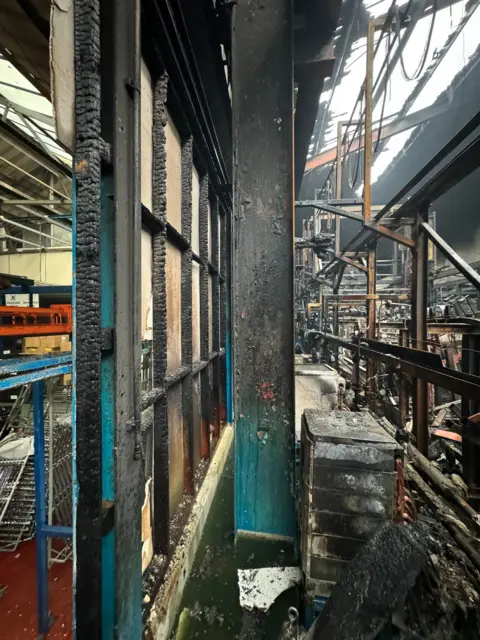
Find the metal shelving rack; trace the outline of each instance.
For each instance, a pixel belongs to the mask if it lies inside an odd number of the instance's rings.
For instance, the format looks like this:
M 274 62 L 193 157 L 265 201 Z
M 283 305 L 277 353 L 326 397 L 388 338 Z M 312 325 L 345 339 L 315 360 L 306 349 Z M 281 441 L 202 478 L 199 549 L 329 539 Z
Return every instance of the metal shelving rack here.
M 72 373 L 72 354 L 53 355 L 55 356 L 22 357 L 0 362 L 0 392 L 31 384 L 33 401 L 34 472 L 35 488 L 35 531 L 36 541 L 38 609 L 38 626 L 40 634 L 45 634 L 49 627 L 48 588 L 48 572 L 49 538 L 72 538 L 73 530 L 71 526 L 61 526 L 48 524 L 47 501 L 45 429 L 44 414 L 44 380 Z M 3 508 L 0 495 L 0 514 L 3 515 L 12 499 L 17 482 L 28 463 L 26 459 L 18 462 L 19 469 L 15 480 L 12 473 L 0 487 L 0 491 L 4 490 L 7 495 Z

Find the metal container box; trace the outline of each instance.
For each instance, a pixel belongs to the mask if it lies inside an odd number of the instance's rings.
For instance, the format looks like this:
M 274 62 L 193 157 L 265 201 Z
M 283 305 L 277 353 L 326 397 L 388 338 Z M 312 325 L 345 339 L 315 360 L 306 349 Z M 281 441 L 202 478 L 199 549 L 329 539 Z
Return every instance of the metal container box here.
M 316 596 L 328 596 L 348 562 L 365 542 L 372 535 L 385 523 L 394 519 L 396 499 L 396 458 L 402 455 L 402 449 L 394 439 L 388 435 L 370 412 L 327 411 L 306 409 L 302 417 L 302 435 L 300 518 L 302 566 L 305 578 L 307 600 Z
M 307 409 L 322 409 L 327 411 L 338 407 L 338 389 L 340 381 L 345 382 L 334 368 L 322 363 L 296 363 L 295 368 L 295 394 L 296 438 L 300 440 L 302 414 Z

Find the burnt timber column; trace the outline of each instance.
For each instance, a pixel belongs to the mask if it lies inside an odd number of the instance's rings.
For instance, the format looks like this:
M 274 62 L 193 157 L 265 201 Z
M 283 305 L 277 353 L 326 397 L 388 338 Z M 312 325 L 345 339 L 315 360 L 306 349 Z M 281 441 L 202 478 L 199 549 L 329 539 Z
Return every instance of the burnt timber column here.
M 294 265 L 293 230 L 292 101 L 293 91 L 292 0 L 240 0 L 234 9 L 233 32 L 233 99 L 235 243 L 234 320 L 236 463 L 235 495 L 236 509 L 236 530 L 280 537 L 294 535 L 294 506 L 292 494 L 294 409 L 293 320 L 293 273 Z

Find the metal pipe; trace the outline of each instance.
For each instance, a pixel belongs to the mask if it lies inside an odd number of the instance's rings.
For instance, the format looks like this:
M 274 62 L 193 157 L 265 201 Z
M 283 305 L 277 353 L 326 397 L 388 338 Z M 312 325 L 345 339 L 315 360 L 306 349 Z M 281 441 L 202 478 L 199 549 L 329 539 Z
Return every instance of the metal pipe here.
M 10 239 L 14 241 L 19 243 L 23 243 L 31 245 L 41 250 L 43 248 L 42 246 L 32 242 L 25 240 L 24 239 L 15 237 L 5 233 L 1 234 L 0 235 L 0 240 L 6 239 Z
M 458 255 L 440 235 L 436 232 L 434 228 L 429 225 L 427 221 L 422 222 L 422 231 L 426 233 L 428 237 L 440 250 L 444 255 L 476 289 L 480 289 L 480 276 L 462 257 Z
M 419 350 L 426 350 L 427 330 L 427 298 L 428 276 L 428 238 L 422 227 L 422 222 L 428 217 L 428 209 L 418 213 L 414 231 L 414 236 L 417 248 L 413 252 L 412 311 L 412 331 L 413 347 Z M 418 379 L 413 384 L 413 432 L 417 442 L 417 448 L 422 454 L 427 455 L 429 442 L 428 419 L 428 383 L 424 380 Z
M 367 338 L 371 339 L 375 339 L 376 335 L 376 268 L 376 245 L 374 249 L 369 249 L 368 256 L 367 287 Z M 376 401 L 376 392 L 377 382 L 376 378 L 377 372 L 377 363 L 372 359 L 367 359 L 367 366 L 366 391 L 369 398 L 369 404 L 372 411 L 375 411 Z
M 67 198 L 62 200 L 58 200 L 52 199 L 53 200 L 39 199 L 1 199 L 0 203 L 4 206 L 13 206 L 17 205 L 28 204 L 32 206 L 45 206 L 56 205 L 61 206 L 72 203 L 71 199 Z
M 52 224 L 70 232 L 72 229 L 50 218 L 48 213 L 42 213 L 35 210 L 27 206 L 23 205 L 16 205 L 31 214 L 49 221 Z M 25 196 L 25 201 L 28 205 L 28 196 L 26 193 L 4 181 L 0 181 L 0 186 L 11 192 L 21 196 Z
M 341 199 L 342 183 L 342 124 L 340 121 L 337 125 L 337 151 L 336 174 L 336 190 L 335 194 L 337 199 Z M 340 253 L 340 230 L 341 218 L 337 213 L 335 216 L 335 254 Z
M 20 223 L 11 220 L 0 215 L 0 220 L 4 222 L 31 232 L 33 232 L 39 235 L 55 241 L 60 243 L 71 249 L 71 245 L 70 245 L 64 241 L 44 232 L 42 232 L 35 228 L 29 227 Z
M 41 638 L 48 632 L 49 623 L 48 602 L 48 563 L 46 539 L 42 531 L 46 522 L 45 459 L 44 405 L 44 380 L 33 382 L 34 441 L 35 502 L 36 542 L 37 588 L 38 630 Z
M 27 176 L 34 181 L 47 189 L 50 189 L 54 193 L 62 198 L 65 196 L 61 192 L 50 186 L 41 180 L 24 169 L 16 165 L 12 162 L 5 158 L 0 155 L 0 161 L 5 162 L 5 163 L 21 173 Z
M 368 24 L 367 39 L 365 90 L 365 128 L 364 151 L 364 180 L 363 203 L 363 216 L 364 224 L 368 224 L 371 219 L 371 176 L 373 143 L 372 138 L 373 104 L 373 81 L 375 21 L 370 20 Z M 373 245 L 369 245 L 367 261 L 367 337 L 375 340 L 376 332 L 376 239 Z M 371 411 L 375 411 L 376 401 L 376 387 L 377 363 L 372 359 L 367 359 L 366 389 L 367 397 Z
M 41 247 L 39 248 L 21 248 L 14 250 L 0 251 L 0 255 L 15 255 L 21 253 L 39 253 L 62 252 L 72 252 L 72 247 Z M 3 238 L 0 236 L 0 240 Z
M 54 421 L 53 406 L 53 380 L 49 380 L 47 384 L 48 400 L 49 433 L 48 466 L 48 514 L 47 521 L 48 525 L 53 525 L 53 502 L 54 498 L 53 485 L 53 426 Z M 51 552 L 52 542 L 51 537 L 48 538 L 47 557 L 50 565 L 51 557 Z
M 12 134 L 9 130 L 5 131 L 7 125 L 3 128 L 0 122 L 0 139 L 4 140 L 12 147 L 19 151 L 28 158 L 32 160 L 37 164 L 45 169 L 57 177 L 67 177 L 68 173 L 68 170 L 66 166 L 62 166 L 61 162 L 57 159 L 52 158 L 50 153 L 47 158 L 38 152 L 33 150 L 26 142 L 20 142 L 18 138 Z
M 406 423 L 408 418 L 409 388 L 408 378 L 404 374 L 400 374 L 399 408 L 400 414 L 400 425 L 402 429 L 406 429 Z M 401 328 L 399 334 L 399 344 L 403 347 L 408 347 L 409 335 L 408 337 L 409 331 L 405 328 Z

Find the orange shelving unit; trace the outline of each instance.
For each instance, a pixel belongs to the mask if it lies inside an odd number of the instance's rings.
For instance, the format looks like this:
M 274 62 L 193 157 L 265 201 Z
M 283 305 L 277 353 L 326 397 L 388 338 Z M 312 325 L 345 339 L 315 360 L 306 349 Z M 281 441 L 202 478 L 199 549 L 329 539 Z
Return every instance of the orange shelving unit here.
M 67 334 L 72 332 L 72 305 L 52 305 L 48 308 L 19 307 L 13 306 L 0 306 L 0 336 L 35 336 L 57 334 Z

